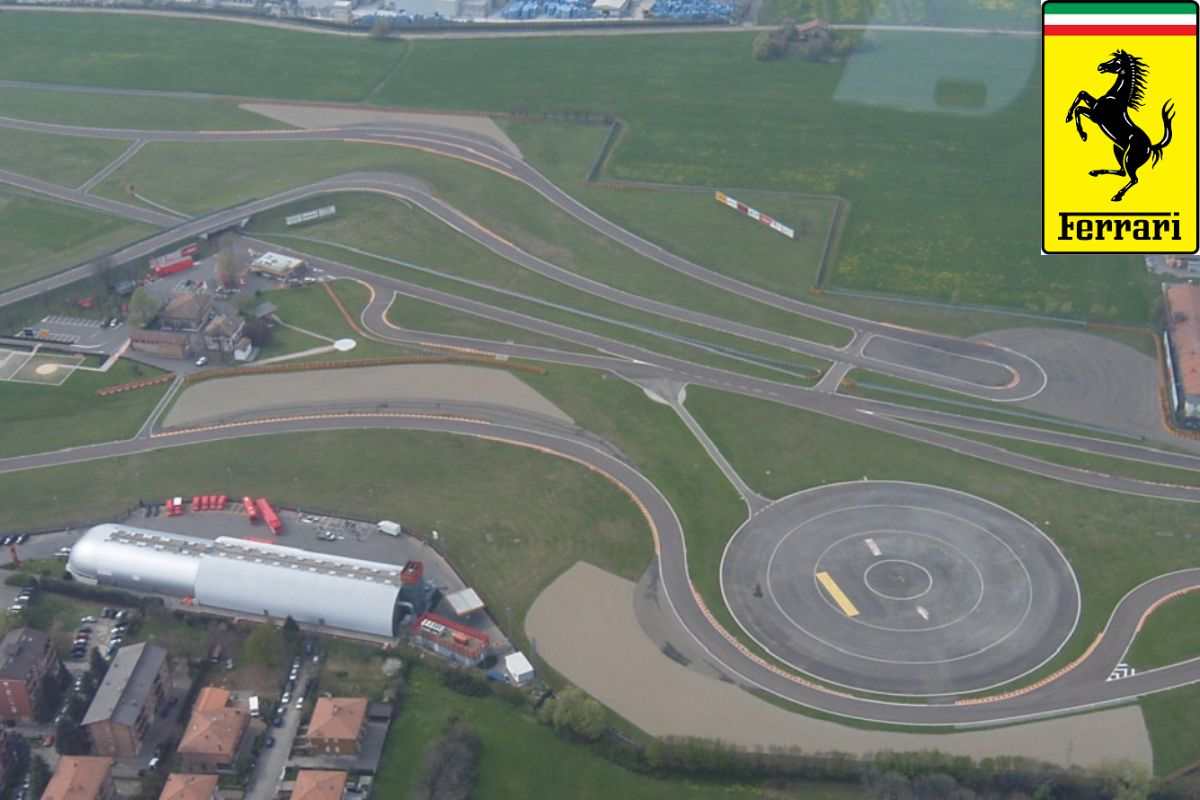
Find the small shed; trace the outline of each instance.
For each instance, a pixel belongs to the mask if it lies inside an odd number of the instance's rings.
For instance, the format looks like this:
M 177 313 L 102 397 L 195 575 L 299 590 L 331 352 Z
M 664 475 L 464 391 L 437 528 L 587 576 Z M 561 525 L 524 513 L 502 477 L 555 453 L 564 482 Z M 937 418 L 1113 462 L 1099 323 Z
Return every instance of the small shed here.
M 485 608 L 485 604 L 474 589 L 469 587 L 445 596 L 455 615 L 460 617 Z
M 506 678 L 515 686 L 523 686 L 528 684 L 534 679 L 534 667 L 523 653 L 517 651 L 504 656 L 504 669 Z

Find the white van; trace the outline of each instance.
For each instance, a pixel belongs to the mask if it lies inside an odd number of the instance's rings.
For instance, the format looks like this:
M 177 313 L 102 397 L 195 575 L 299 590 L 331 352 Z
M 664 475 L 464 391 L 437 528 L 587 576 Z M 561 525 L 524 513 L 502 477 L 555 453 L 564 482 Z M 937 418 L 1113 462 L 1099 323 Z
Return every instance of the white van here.
M 377 523 L 378 530 L 382 533 L 392 536 L 400 536 L 403 530 L 402 526 L 395 522 L 386 520 L 384 520 Z
M 251 696 L 248 701 L 250 716 L 257 719 L 260 715 L 260 705 L 258 696 Z

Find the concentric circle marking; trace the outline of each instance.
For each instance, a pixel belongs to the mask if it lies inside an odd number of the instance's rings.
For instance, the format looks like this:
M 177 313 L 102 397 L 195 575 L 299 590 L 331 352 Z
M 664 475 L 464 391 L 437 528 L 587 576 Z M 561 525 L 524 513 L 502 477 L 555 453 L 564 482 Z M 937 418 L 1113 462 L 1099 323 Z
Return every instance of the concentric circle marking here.
M 1069 637 L 1079 616 L 1079 590 L 1069 565 L 1053 542 L 1029 522 L 985 500 L 952 490 L 917 484 L 867 481 L 821 487 L 779 500 L 750 519 L 728 544 L 721 568 L 722 591 L 738 625 L 775 657 L 814 677 L 848 688 L 915 696 L 933 696 L 981 691 L 1027 674 L 1055 655 Z
M 888 599 L 902 601 L 916 600 L 928 594 L 933 587 L 933 578 L 929 570 L 916 563 L 903 559 L 886 559 L 872 563 L 863 573 L 863 582 L 870 591 L 879 596 Z M 872 574 L 876 576 L 873 583 Z

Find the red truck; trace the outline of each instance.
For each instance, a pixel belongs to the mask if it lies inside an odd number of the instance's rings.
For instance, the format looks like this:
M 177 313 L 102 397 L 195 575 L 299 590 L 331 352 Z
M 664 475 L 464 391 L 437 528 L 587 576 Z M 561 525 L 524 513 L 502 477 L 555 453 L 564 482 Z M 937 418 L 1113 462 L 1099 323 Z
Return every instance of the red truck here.
M 151 269 L 152 274 L 157 278 L 161 278 L 173 274 L 191 269 L 194 265 L 193 257 L 185 256 L 176 259 L 154 264 Z
M 282 522 L 273 508 L 265 497 L 260 497 L 255 502 L 264 521 L 275 535 L 281 535 L 283 527 Z
M 257 506 L 249 496 L 243 498 L 243 504 L 246 515 L 249 521 L 253 523 L 257 521 L 259 517 Z

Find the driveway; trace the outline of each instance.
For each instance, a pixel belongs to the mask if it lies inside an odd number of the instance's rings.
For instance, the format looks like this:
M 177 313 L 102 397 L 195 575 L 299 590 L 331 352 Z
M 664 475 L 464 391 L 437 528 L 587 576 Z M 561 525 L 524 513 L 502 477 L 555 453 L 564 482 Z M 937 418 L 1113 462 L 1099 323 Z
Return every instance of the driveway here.
M 285 711 L 285 725 L 280 728 L 269 727 L 270 734 L 276 741 L 273 747 L 260 750 L 258 763 L 250 779 L 244 800 L 272 800 L 277 792 L 282 773 L 288 761 L 290 753 L 299 730 L 303 711 L 295 709 L 294 699 Z M 316 676 L 319 666 L 312 663 L 310 658 L 304 658 L 296 684 L 298 689 L 302 687 L 307 679 Z

